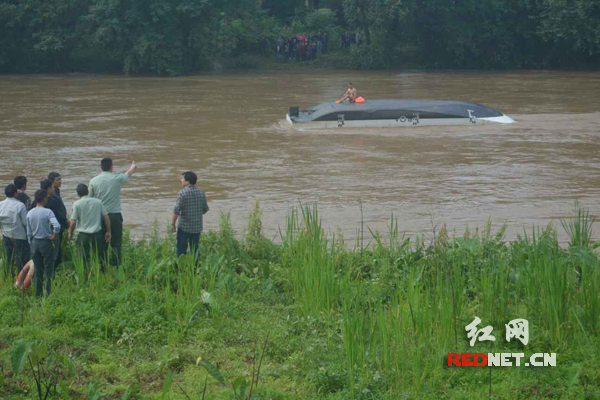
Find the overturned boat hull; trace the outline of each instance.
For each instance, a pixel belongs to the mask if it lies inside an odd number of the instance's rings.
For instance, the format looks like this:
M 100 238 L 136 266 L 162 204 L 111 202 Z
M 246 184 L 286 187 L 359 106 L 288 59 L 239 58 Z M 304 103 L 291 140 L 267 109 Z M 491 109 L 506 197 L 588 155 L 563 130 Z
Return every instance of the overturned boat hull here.
M 455 101 L 415 100 L 371 100 L 361 104 L 347 102 L 338 104 L 334 102 L 322 103 L 306 110 L 302 110 L 292 107 L 286 117 L 287 121 L 294 127 L 304 129 L 339 128 L 350 127 L 405 127 L 447 125 L 476 125 L 494 123 L 513 123 L 513 119 L 498 111 L 482 105 Z

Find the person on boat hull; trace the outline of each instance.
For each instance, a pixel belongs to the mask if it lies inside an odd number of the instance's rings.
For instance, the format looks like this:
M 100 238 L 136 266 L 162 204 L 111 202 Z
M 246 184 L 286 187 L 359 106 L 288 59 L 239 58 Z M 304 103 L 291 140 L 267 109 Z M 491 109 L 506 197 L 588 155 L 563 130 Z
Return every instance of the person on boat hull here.
M 351 102 L 354 102 L 357 97 L 357 91 L 355 87 L 354 89 L 352 82 L 349 82 L 347 91 L 345 93 L 339 102 L 343 102 L 343 101 L 347 100 Z

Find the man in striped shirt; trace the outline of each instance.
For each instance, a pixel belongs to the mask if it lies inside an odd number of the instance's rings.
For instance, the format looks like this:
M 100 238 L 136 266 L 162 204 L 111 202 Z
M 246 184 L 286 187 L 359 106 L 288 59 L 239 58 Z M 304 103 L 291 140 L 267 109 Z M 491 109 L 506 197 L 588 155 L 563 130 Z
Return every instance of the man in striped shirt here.
M 172 230 L 177 233 L 177 256 L 187 253 L 188 244 L 192 250 L 197 253 L 200 235 L 203 229 L 203 216 L 209 209 L 206 198 L 205 193 L 195 186 L 197 181 L 197 175 L 193 172 L 189 171 L 182 174 L 181 181 L 183 189 L 179 191 L 173 212 L 172 225 Z M 198 252 L 196 256 L 199 257 Z

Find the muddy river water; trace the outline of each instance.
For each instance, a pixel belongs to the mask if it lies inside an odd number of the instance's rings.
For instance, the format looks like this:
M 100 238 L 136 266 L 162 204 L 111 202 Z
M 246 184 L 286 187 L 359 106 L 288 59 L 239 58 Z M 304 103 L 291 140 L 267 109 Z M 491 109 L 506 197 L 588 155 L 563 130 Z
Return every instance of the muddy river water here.
M 155 219 L 163 230 L 169 222 L 182 171 L 193 170 L 199 175 L 199 186 L 206 192 L 211 210 L 206 216 L 205 228 L 218 228 L 219 212 L 230 212 L 234 229 L 242 234 L 255 199 L 261 200 L 265 233 L 273 239 L 292 206 L 317 203 L 325 227 L 333 232 L 340 228 L 347 242 L 355 239 L 361 224 L 360 201 L 365 225 L 385 233 L 392 214 L 398 219 L 400 231 L 410 236 L 422 234 L 431 239 L 433 226 L 444 224 L 459 235 L 467 228 L 482 227 L 490 217 L 495 229 L 506 222 L 509 240 L 525 230 L 553 222 L 561 232 L 559 219 L 572 217 L 576 198 L 594 214 L 600 214 L 600 72 L 519 71 L 515 72 L 355 72 L 310 70 L 306 72 L 255 72 L 174 78 L 91 75 L 66 75 L 0 76 L 0 186 L 4 187 L 16 175 L 28 175 L 30 196 L 38 186 L 37 182 L 52 170 L 63 175 L 63 197 L 70 211 L 77 183 L 86 183 L 99 172 L 99 160 L 107 155 L 115 159 L 115 170 L 125 170 L 134 159 L 140 167 L 123 191 L 124 221 L 138 238 L 150 231 Z M 338 98 L 350 79 L 366 99 L 446 99 L 479 103 L 495 108 L 517 120 L 515 124 L 471 126 L 303 131 L 292 130 L 283 120 L 289 106 L 306 107 Z

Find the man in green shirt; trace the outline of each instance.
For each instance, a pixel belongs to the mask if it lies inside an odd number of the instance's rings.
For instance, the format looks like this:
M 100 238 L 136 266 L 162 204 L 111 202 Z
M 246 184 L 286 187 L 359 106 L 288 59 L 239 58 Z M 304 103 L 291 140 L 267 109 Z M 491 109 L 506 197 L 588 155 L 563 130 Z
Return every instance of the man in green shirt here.
M 121 189 L 122 185 L 127 183 L 137 167 L 134 161 L 125 173 L 118 174 L 113 172 L 113 160 L 110 158 L 103 158 L 101 162 L 102 173 L 92 179 L 89 186 L 89 197 L 100 199 L 105 207 L 110 220 L 111 234 L 110 245 L 112 249 L 111 260 L 111 264 L 115 266 L 120 266 L 122 259 L 122 243 L 123 221 L 120 199 Z
M 105 250 L 105 243 L 109 243 L 111 239 L 111 223 L 106 209 L 101 200 L 87 196 L 89 195 L 88 187 L 84 184 L 79 184 L 76 189 L 79 199 L 73 204 L 73 208 L 69 230 L 69 240 L 73 240 L 73 234 L 76 227 L 78 232 L 77 244 L 83 256 L 85 274 L 86 278 L 88 273 L 88 268 L 93 252 L 97 252 L 98 260 L 104 269 L 103 265 Z M 104 221 L 105 231 L 103 236 L 102 221 Z

